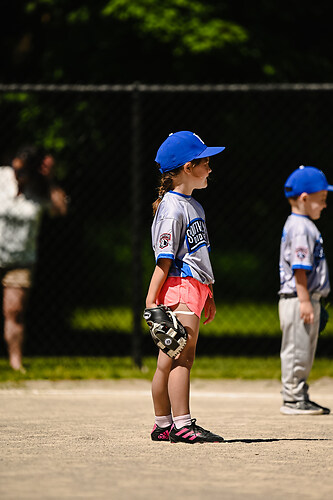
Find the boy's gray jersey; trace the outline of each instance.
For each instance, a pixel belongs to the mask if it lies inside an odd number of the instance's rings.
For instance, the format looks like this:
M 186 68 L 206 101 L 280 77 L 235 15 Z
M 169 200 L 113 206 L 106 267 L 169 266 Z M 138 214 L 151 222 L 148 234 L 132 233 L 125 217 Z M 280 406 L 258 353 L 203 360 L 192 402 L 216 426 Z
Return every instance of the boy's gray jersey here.
M 283 229 L 280 250 L 280 289 L 279 294 L 288 294 L 296 292 L 296 288 L 294 276 L 295 269 L 305 269 L 307 273 L 307 280 L 308 290 L 310 293 L 319 292 L 324 298 L 330 293 L 330 286 L 328 268 L 323 247 L 323 240 L 319 231 L 315 224 L 306 216 L 295 214 L 291 214 L 287 219 Z
M 152 227 L 152 244 L 155 255 L 156 262 L 161 258 L 168 258 L 173 260 L 168 276 L 179 277 L 192 277 L 205 284 L 214 283 L 214 277 L 210 260 L 209 255 L 210 246 L 206 227 L 204 210 L 200 204 L 190 196 L 177 193 L 173 191 L 169 191 L 164 196 L 155 215 Z

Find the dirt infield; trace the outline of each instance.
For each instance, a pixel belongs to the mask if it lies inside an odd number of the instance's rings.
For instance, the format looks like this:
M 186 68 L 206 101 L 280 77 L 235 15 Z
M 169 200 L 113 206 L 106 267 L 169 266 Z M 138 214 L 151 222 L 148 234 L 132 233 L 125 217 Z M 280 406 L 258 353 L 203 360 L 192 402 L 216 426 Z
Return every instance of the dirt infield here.
M 150 384 L 143 381 L 32 382 L 17 386 L 0 384 L 0 423 L 1 427 L 0 462 L 0 496 L 1 500 L 42 499 L 185 499 L 284 499 L 331 499 L 333 495 L 333 415 L 288 417 L 280 414 L 280 384 L 276 381 L 193 381 L 191 399 L 192 415 L 197 418 L 199 424 L 224 436 L 226 442 L 221 444 L 191 445 L 151 442 L 149 435 L 153 423 Z M 333 408 L 333 379 L 322 379 L 311 385 L 311 398 Z

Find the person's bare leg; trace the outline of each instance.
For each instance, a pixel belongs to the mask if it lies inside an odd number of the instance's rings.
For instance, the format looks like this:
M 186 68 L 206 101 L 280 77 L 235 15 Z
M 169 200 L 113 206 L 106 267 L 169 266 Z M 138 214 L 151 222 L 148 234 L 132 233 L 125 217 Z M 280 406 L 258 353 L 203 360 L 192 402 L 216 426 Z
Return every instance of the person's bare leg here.
M 186 346 L 177 359 L 171 359 L 164 353 L 160 351 L 158 356 L 157 367 L 152 383 L 152 393 L 155 415 L 159 416 L 171 415 L 171 409 L 174 416 L 184 415 L 190 413 L 189 406 L 190 382 L 190 371 L 194 361 L 196 345 L 199 331 L 200 319 L 194 314 L 186 315 L 179 314 L 178 318 L 186 329 L 188 334 L 188 338 Z M 191 312 L 185 304 L 179 304 L 173 311 L 182 311 Z
M 174 417 L 190 414 L 190 407 L 189 403 L 190 395 L 190 372 L 194 361 L 200 323 L 199 317 L 194 314 L 188 315 L 179 314 L 177 316 L 185 328 L 188 334 L 188 339 L 185 347 L 177 359 L 172 360 L 172 365 L 168 381 L 168 392 Z M 179 304 L 175 310 L 176 311 L 180 311 L 191 312 L 185 304 Z
M 154 407 L 155 415 L 158 416 L 165 416 L 171 414 L 171 406 L 169 397 L 168 392 L 168 380 L 173 360 L 160 350 L 159 353 L 157 363 L 157 367 L 153 378 L 152 385 L 152 395 Z
M 4 287 L 3 296 L 4 331 L 4 337 L 8 347 L 9 358 L 10 366 L 15 370 L 23 370 L 22 361 L 22 350 L 23 346 L 25 325 L 24 320 L 25 313 L 28 297 L 29 289 L 25 288 Z

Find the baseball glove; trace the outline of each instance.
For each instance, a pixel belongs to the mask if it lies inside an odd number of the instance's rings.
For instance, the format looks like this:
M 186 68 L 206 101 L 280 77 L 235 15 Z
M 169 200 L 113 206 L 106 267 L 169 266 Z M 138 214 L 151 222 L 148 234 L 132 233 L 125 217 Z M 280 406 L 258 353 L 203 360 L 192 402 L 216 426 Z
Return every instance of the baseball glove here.
M 182 351 L 186 344 L 187 340 L 187 333 L 184 327 L 169 307 L 162 305 L 160 305 L 155 308 L 145 308 L 143 316 L 149 327 L 152 338 L 155 344 L 166 354 L 171 358 L 174 358 Z
M 320 314 L 319 333 L 320 333 L 324 330 L 329 319 L 329 314 L 326 307 L 321 302 L 320 307 L 321 305 Z

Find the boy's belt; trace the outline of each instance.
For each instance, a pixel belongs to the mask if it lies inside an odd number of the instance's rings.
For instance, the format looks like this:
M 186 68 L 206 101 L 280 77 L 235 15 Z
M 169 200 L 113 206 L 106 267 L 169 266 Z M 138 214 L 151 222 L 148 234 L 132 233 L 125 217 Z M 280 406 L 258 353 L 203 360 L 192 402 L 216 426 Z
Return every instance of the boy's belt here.
M 295 291 L 294 293 L 286 294 L 280 294 L 280 296 L 279 297 L 284 299 L 295 298 L 297 297 L 297 293 Z M 310 293 L 310 297 L 315 300 L 320 300 L 321 298 L 321 294 L 318 292 L 313 292 L 315 293 Z
M 278 295 L 280 296 L 280 298 L 286 299 L 293 298 L 297 297 L 297 293 L 296 292 L 294 293 L 286 294 L 282 294 Z

